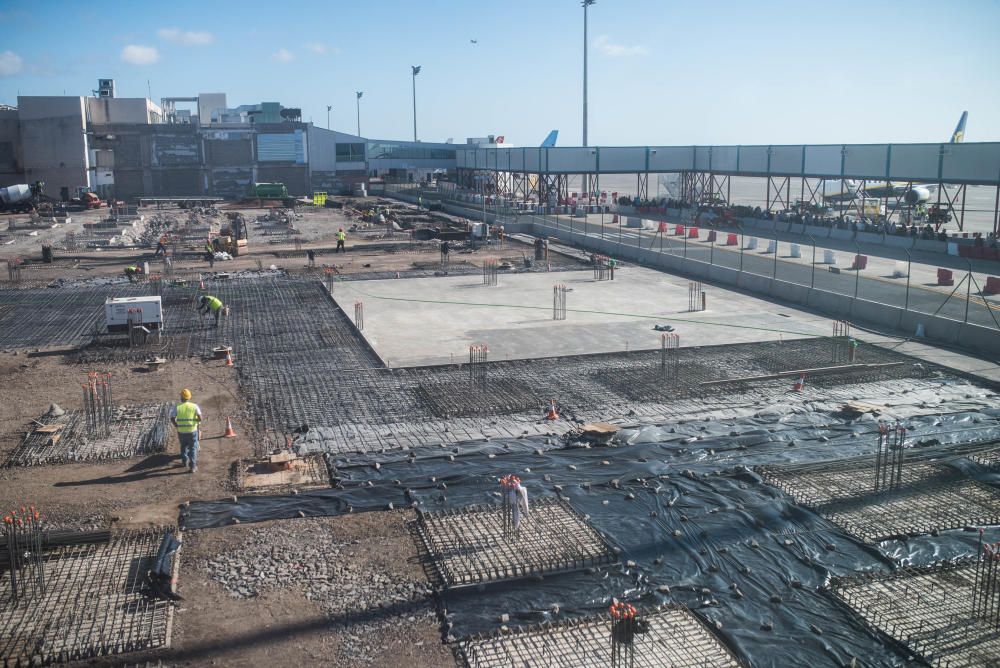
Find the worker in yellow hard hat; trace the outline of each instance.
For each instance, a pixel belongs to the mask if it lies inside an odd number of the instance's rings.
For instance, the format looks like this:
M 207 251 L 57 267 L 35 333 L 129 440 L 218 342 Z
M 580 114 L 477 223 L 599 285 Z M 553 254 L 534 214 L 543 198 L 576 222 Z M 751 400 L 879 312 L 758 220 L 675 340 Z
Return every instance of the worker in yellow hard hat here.
M 186 388 L 180 392 L 181 403 L 175 406 L 171 413 L 171 420 L 176 428 L 180 445 L 181 465 L 188 468 L 190 473 L 195 473 L 197 469 L 197 458 L 199 446 L 199 433 L 202 414 L 199 406 L 191 401 L 192 395 L 191 391 Z
M 213 295 L 202 295 L 199 299 L 199 305 L 198 310 L 199 314 L 204 315 L 211 312 L 215 318 L 215 326 L 218 327 L 220 317 L 223 307 L 223 302 L 218 298 Z

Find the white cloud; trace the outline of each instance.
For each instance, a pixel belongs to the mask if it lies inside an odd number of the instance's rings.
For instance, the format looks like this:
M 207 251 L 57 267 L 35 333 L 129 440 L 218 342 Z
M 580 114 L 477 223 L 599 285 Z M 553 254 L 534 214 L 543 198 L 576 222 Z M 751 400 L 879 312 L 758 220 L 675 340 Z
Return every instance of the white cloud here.
M 136 65 L 148 65 L 153 64 L 159 61 L 159 54 L 156 48 L 147 46 L 137 45 L 126 45 L 121 52 L 121 59 L 126 62 Z
M 647 53 L 646 47 L 639 45 L 633 45 L 629 46 L 611 43 L 609 39 L 606 35 L 599 35 L 593 42 L 593 46 L 597 48 L 603 55 L 610 57 L 622 57 L 639 55 L 643 55 Z
M 0 53 L 0 76 L 11 76 L 21 71 L 23 67 L 23 59 L 14 52 L 8 50 Z
M 164 28 L 157 31 L 159 38 L 163 40 L 188 46 L 204 46 L 214 43 L 214 36 L 211 32 L 197 31 L 182 31 L 176 28 Z
M 323 54 L 327 53 L 328 49 L 327 45 L 323 43 L 316 42 L 312 43 L 307 43 L 306 48 L 315 53 L 319 54 Z
M 284 48 L 279 48 L 272 56 L 273 59 L 279 62 L 286 63 L 291 62 L 295 57 L 293 53 L 288 50 Z

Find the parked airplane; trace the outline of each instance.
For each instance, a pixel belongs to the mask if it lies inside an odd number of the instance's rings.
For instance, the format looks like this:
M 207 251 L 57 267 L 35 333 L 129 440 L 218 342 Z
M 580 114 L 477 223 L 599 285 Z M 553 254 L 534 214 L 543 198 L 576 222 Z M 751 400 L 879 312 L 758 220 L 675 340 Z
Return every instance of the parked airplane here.
M 861 198 L 871 199 L 894 198 L 900 198 L 908 205 L 915 205 L 924 203 L 930 200 L 932 191 L 937 188 L 939 184 L 917 184 L 885 182 L 881 183 L 865 183 L 855 180 L 828 180 L 820 183 L 818 192 L 822 192 L 825 200 L 830 201 L 851 201 Z M 963 111 L 959 121 L 951 136 L 949 143 L 961 143 L 964 137 L 968 111 Z
M 546 148 L 555 147 L 558 135 L 558 130 L 552 130 L 543 141 L 540 146 L 542 148 Z

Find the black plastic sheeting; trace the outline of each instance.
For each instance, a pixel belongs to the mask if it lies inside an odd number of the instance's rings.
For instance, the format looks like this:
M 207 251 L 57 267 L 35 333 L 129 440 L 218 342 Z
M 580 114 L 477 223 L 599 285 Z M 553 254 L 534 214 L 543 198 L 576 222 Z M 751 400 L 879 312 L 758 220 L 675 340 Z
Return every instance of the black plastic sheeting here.
M 602 611 L 612 596 L 650 605 L 670 601 L 686 604 L 716 626 L 721 639 L 755 666 L 844 666 L 856 657 L 859 665 L 898 666 L 913 664 L 904 649 L 867 629 L 854 614 L 822 590 L 831 578 L 973 555 L 979 534 L 961 530 L 867 546 L 767 485 L 746 467 L 754 465 L 839 459 L 873 453 L 876 423 L 869 415 L 853 422 L 814 412 L 793 412 L 717 422 L 691 421 L 665 427 L 624 430 L 622 447 L 566 448 L 561 440 L 546 438 L 485 442 L 455 446 L 366 456 L 363 465 L 334 459 L 341 489 L 312 491 L 286 497 L 245 497 L 232 501 L 194 503 L 182 513 L 181 524 L 189 529 L 223 526 L 238 518 L 241 522 L 364 511 L 415 505 L 427 510 L 498 501 L 496 478 L 507 473 L 518 473 L 533 496 L 561 494 L 620 550 L 620 567 L 445 593 L 440 602 L 455 638 L 499 628 L 498 615 L 509 614 L 511 627 Z M 914 453 L 946 452 L 951 445 L 1000 439 L 1000 408 L 905 420 Z M 1000 486 L 1000 476 L 967 459 L 954 459 L 948 464 L 989 485 Z M 1000 541 L 1000 530 L 993 528 L 985 536 Z

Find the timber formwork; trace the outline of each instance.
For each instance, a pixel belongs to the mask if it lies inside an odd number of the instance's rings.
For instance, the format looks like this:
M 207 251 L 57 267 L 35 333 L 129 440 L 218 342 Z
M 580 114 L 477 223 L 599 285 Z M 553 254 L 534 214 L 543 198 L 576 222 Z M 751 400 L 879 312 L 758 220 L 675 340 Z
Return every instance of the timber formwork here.
M 889 575 L 865 575 L 833 580 L 830 587 L 833 596 L 861 617 L 870 627 L 900 643 L 934 667 L 967 668 L 997 665 L 1000 654 L 1000 636 L 994 623 L 973 614 L 973 599 L 977 587 L 976 561 L 972 559 L 959 562 L 944 562 L 921 568 L 911 567 Z
M 875 456 L 847 460 L 796 465 L 759 467 L 755 469 L 766 483 L 780 489 L 797 503 L 814 511 L 863 541 L 874 542 L 893 537 L 927 534 L 932 532 L 978 525 L 994 525 L 1000 523 L 1000 491 L 968 478 L 958 470 L 936 462 L 910 461 L 901 467 L 901 482 L 896 490 L 875 492 L 876 468 Z
M 569 620 L 556 624 L 545 624 L 487 635 L 471 637 L 460 642 L 457 653 L 462 664 L 468 668 L 506 668 L 512 666 L 565 666 L 601 668 L 612 665 L 611 621 L 606 615 Z M 644 631 L 636 634 L 633 644 L 634 658 L 632 665 L 638 668 L 658 668 L 664 666 L 679 668 L 705 667 L 736 668 L 745 665 L 690 611 L 681 607 L 668 608 L 639 615 Z
M 9 581 L 5 573 L 0 579 L 0 664 L 7 666 L 46 665 L 51 663 L 74 661 L 170 646 L 173 603 L 149 595 L 146 573 L 152 566 L 165 529 L 145 529 L 115 533 L 108 542 L 67 545 L 47 550 L 44 555 L 45 591 L 43 595 L 14 602 L 10 596 Z M 173 556 L 172 568 L 175 575 L 179 560 L 179 552 Z
M 532 501 L 529 515 L 522 522 L 514 537 L 505 539 L 503 528 L 503 514 L 500 506 L 480 505 L 456 509 L 417 513 L 416 528 L 426 551 L 431 579 L 441 588 L 451 589 L 488 583 L 573 572 L 610 565 L 616 562 L 615 553 L 605 538 L 566 502 L 551 496 Z
M 111 416 L 108 433 L 99 435 L 88 434 L 84 411 L 69 410 L 59 417 L 44 415 L 34 422 L 15 451 L 6 459 L 5 466 L 28 466 L 72 462 L 88 462 L 127 458 L 164 451 L 168 439 L 167 432 L 170 406 L 166 404 L 117 406 Z

